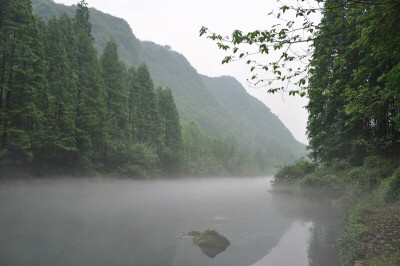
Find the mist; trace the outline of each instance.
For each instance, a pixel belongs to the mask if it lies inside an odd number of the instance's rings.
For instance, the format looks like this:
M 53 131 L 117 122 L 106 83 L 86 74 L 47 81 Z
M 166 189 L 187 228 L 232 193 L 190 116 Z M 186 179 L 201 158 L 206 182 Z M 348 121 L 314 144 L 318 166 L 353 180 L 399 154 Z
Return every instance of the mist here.
M 294 197 L 290 194 L 278 193 L 271 193 L 270 178 L 228 178 L 212 179 L 208 178 L 141 181 L 123 180 L 91 179 L 81 179 L 42 180 L 10 182 L 3 182 L 0 188 L 0 264 L 6 265 L 187 265 L 264 265 L 268 262 L 276 265 L 337 265 L 336 250 L 334 245 L 336 232 L 335 213 L 327 204 Z M 228 238 L 232 245 L 213 259 L 207 256 L 187 238 L 179 239 L 179 231 L 202 230 L 213 228 Z M 314 254 L 324 254 L 323 258 L 319 257 Z

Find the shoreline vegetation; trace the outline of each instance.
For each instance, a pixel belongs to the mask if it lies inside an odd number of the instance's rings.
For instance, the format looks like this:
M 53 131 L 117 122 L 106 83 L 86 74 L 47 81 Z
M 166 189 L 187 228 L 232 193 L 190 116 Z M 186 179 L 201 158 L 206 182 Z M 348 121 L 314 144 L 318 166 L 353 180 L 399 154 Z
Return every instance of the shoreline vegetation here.
M 364 163 L 358 167 L 349 165 L 343 160 L 338 160 L 328 165 L 318 165 L 302 158 L 291 165 L 283 166 L 275 175 L 273 182 L 273 188 L 277 191 L 284 191 L 302 196 L 313 197 L 328 199 L 339 211 L 341 218 L 341 229 L 337 237 L 341 265 L 395 266 L 400 264 L 400 158 L 386 158 L 378 156 L 369 156 L 364 159 Z

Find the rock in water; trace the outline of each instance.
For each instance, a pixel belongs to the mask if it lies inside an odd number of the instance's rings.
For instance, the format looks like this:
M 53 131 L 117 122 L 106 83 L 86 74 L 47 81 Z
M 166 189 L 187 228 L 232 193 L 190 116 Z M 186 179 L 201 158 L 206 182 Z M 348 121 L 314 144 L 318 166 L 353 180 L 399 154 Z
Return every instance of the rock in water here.
M 229 245 L 230 245 L 230 241 L 224 236 L 220 234 L 213 229 L 209 229 L 201 233 L 194 231 L 190 231 L 197 234 L 193 239 L 193 243 L 199 247 L 202 251 L 206 255 L 211 258 L 215 258 L 218 254 L 226 250 Z

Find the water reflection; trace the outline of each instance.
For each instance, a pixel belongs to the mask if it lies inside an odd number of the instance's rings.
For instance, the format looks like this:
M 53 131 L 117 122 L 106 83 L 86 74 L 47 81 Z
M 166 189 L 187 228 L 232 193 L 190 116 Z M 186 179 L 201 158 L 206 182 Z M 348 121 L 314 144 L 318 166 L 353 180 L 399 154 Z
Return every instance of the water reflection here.
M 297 196 L 285 194 L 278 194 L 274 193 L 272 200 L 274 206 L 279 210 L 282 215 L 311 224 L 310 229 L 310 236 L 308 246 L 308 265 L 313 266 L 318 266 L 322 265 L 331 266 L 339 265 L 338 253 L 336 239 L 339 226 L 337 210 L 326 200 L 317 198 L 302 198 Z
M 158 181 L 121 181 L 83 180 L 37 181 L 1 184 L 0 189 L 0 265 L 196 265 L 251 265 L 266 259 L 275 263 L 270 265 L 294 265 L 284 259 L 291 256 L 304 265 L 338 265 L 334 238 L 336 231 L 335 214 L 329 206 L 318 201 L 302 200 L 283 194 L 268 193 L 269 181 L 265 178 L 257 179 L 213 179 Z M 192 239 L 178 239 L 179 231 L 204 230 L 214 228 L 220 233 L 228 238 L 232 245 L 213 259 L 203 254 L 201 250 L 192 243 Z
M 308 253 L 307 252 L 311 233 L 312 223 L 308 222 L 304 223 L 296 221 L 291 226 L 288 231 L 284 234 L 277 245 L 271 250 L 270 250 L 266 256 L 251 266 L 279 265 L 288 265 L 305 266 L 309 265 Z

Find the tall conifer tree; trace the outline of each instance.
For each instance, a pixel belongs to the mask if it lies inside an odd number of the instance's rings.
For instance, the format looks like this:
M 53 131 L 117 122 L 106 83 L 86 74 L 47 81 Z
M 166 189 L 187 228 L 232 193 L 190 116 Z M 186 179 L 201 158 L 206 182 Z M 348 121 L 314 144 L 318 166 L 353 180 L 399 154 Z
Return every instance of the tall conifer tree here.
M 44 83 L 44 73 L 43 46 L 37 25 L 37 20 L 32 14 L 31 0 L 17 0 L 13 1 L 0 1 L 0 54 L 1 58 L 0 67 L 0 141 L 0 155 L 3 160 L 21 162 L 26 162 L 32 160 L 33 156 L 33 149 L 39 146 L 42 133 L 43 114 L 38 106 L 43 105 L 45 100 Z
M 138 105 L 137 125 L 138 131 L 137 133 L 139 142 L 147 143 L 155 147 L 159 145 L 160 122 L 156 95 L 153 82 L 150 76 L 150 74 L 146 65 L 142 64 L 137 71 L 136 79 L 137 85 L 139 89 L 138 98 L 139 96 Z
M 177 110 L 171 90 L 169 89 L 164 90 L 160 87 L 157 91 L 158 93 L 159 105 L 159 109 L 161 121 L 161 126 L 162 130 L 161 135 L 163 141 L 164 149 L 162 159 L 164 164 L 164 168 L 169 172 L 173 172 L 177 171 L 180 165 L 182 158 L 183 154 L 183 147 L 181 133 L 181 129 L 178 111 Z
M 59 19 L 53 18 L 48 21 L 46 36 L 46 50 L 48 93 L 48 99 L 45 110 L 46 118 L 45 128 L 46 130 L 45 139 L 46 146 L 43 152 L 46 159 L 54 159 L 59 163 L 65 164 L 71 158 L 71 152 L 75 153 L 77 149 L 75 135 L 76 105 L 76 88 L 75 47 L 75 38 L 73 34 L 72 21 L 65 15 Z
M 89 20 L 89 10 L 86 3 L 82 0 L 78 5 L 74 21 L 77 40 L 77 66 L 78 70 L 77 91 L 77 106 L 76 111 L 77 115 L 77 119 L 76 123 L 77 127 L 77 146 L 81 153 L 84 163 L 99 163 L 104 151 L 104 127 L 103 122 L 106 116 L 106 97 L 102 79 L 100 65 L 97 56 L 96 50 L 94 46 L 94 39 L 91 33 L 91 24 Z
M 136 78 L 137 73 L 134 67 L 132 65 L 127 72 L 127 80 L 128 102 L 128 121 L 129 137 L 129 141 L 131 145 L 135 145 L 138 141 L 138 129 L 139 111 L 140 113 L 139 104 L 139 92 L 140 92 Z
M 101 59 L 102 72 L 107 96 L 107 109 L 105 133 L 106 146 L 105 147 L 105 159 L 109 161 L 116 161 L 118 157 L 121 162 L 121 153 L 128 148 L 128 101 L 126 75 L 126 70 L 124 65 L 121 61 L 120 63 L 117 49 L 117 45 L 113 39 L 108 42 L 108 43 L 103 52 Z

